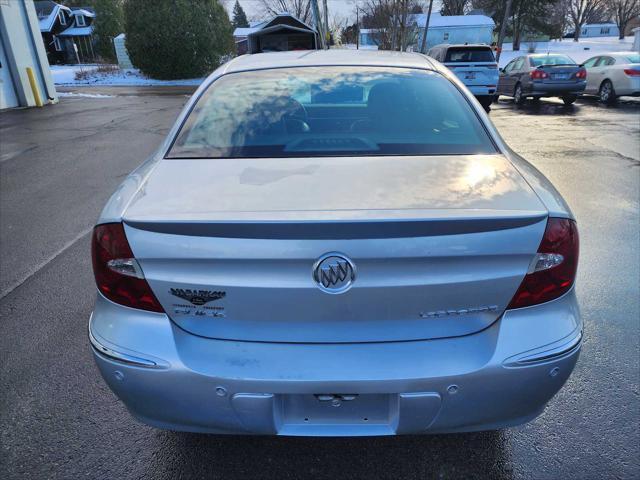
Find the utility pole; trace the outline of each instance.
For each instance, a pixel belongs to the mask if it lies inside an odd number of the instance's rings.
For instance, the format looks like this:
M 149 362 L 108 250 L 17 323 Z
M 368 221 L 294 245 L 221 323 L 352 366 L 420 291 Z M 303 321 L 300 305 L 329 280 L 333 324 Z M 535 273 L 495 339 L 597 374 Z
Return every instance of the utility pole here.
M 503 41 L 506 33 L 506 27 L 511 14 L 512 0 L 507 0 L 503 19 L 500 31 L 496 48 L 496 63 L 499 63 L 500 56 L 501 54 Z
M 427 53 L 426 52 L 426 43 L 428 31 L 430 20 L 431 14 L 432 12 L 433 0 L 430 0 L 429 5 L 427 17 L 424 30 L 420 51 L 423 54 Z
M 358 51 L 359 47 L 359 37 L 360 33 L 359 22 L 359 8 L 356 0 L 356 48 Z
M 318 35 L 320 42 L 320 48 L 325 50 L 325 36 L 319 9 L 318 2 L 317 0 L 311 0 L 312 13 L 315 25 Z
M 330 40 L 330 36 L 328 18 L 328 13 L 327 0 L 323 0 L 324 18 L 325 36 L 325 40 L 327 48 L 328 49 L 329 48 Z

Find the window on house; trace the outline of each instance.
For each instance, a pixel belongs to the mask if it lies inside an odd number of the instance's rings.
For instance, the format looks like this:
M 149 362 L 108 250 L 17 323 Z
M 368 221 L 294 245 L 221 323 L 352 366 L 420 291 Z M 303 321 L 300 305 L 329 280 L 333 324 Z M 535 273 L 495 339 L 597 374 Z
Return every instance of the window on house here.
M 581 34 L 583 35 L 587 35 L 587 29 L 583 29 Z
M 82 27 L 86 26 L 86 22 L 85 17 L 81 15 L 77 15 L 75 18 L 76 20 L 76 26 L 81 27 Z
M 62 51 L 62 45 L 59 39 L 59 38 L 54 36 L 53 39 L 53 43 L 56 51 Z
M 448 40 L 449 38 L 449 33 L 447 32 L 445 32 L 443 38 L 444 40 Z
M 603 35 L 609 34 L 610 30 L 610 28 L 608 27 L 602 27 L 600 30 L 600 34 Z
M 58 17 L 61 25 L 67 25 L 67 21 L 65 15 L 63 11 L 59 11 L 58 13 Z

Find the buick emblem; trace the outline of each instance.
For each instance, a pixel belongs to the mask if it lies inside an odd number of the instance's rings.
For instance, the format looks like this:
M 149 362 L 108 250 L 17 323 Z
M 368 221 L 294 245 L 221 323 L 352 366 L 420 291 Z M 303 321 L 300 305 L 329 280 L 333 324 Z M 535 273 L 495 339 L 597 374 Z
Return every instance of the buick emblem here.
M 319 258 L 314 265 L 313 272 L 313 277 L 316 283 L 321 290 L 327 293 L 342 293 L 349 289 L 355 279 L 356 270 L 354 265 L 346 256 L 336 253 L 328 253 Z

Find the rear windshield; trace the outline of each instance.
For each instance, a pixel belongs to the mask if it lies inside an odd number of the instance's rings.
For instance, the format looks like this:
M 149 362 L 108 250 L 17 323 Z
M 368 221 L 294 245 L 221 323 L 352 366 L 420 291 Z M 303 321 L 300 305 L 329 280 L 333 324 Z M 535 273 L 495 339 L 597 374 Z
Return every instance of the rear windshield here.
M 444 63 L 467 62 L 495 62 L 494 54 L 490 48 L 469 48 L 461 47 L 459 48 L 448 48 Z
M 530 62 L 533 67 L 537 67 L 543 65 L 576 65 L 575 61 L 569 57 L 565 55 L 557 55 L 546 55 L 540 56 L 530 57 Z
M 438 73 L 424 70 L 380 67 L 302 67 L 243 72 L 224 75 L 211 84 L 197 102 L 180 131 L 167 156 L 173 158 L 280 157 L 461 154 L 496 153 L 495 147 L 470 105 L 453 84 Z

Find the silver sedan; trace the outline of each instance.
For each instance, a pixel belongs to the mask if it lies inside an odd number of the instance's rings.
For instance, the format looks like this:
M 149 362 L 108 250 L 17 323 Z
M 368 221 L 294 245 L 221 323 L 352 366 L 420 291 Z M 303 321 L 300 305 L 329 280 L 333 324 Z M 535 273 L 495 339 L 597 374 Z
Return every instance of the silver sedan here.
M 578 256 L 578 234 L 574 217 L 558 192 L 537 170 L 507 147 L 473 95 L 449 70 L 421 55 L 391 52 L 335 50 L 244 55 L 222 66 L 201 85 L 156 153 L 124 181 L 105 206 L 92 235 L 92 256 L 98 295 L 88 328 L 93 354 L 104 380 L 138 420 L 160 428 L 196 432 L 320 436 L 353 436 L 453 432 L 503 428 L 533 420 L 568 379 L 581 349 L 582 325 L 574 288 Z
M 640 96 L 640 54 L 635 52 L 621 52 L 619 53 L 610 53 L 592 57 L 583 64 L 588 73 L 585 94 L 597 95 L 602 103 L 614 104 L 619 96 Z

